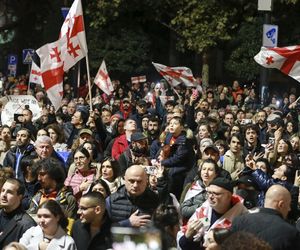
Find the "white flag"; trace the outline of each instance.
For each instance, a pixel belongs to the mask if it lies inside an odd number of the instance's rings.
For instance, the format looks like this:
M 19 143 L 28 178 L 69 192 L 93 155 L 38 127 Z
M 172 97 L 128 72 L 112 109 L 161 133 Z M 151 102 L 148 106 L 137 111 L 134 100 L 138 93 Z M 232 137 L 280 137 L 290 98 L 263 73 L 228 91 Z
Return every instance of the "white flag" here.
M 58 41 L 50 43 L 43 46 L 36 51 L 40 58 L 41 66 L 41 74 L 46 92 L 48 97 L 57 111 L 60 108 L 63 95 L 63 77 L 64 73 L 63 66 L 63 62 L 61 58 L 61 52 Z
M 180 84 L 180 83 L 184 83 L 186 86 L 195 87 L 197 82 L 195 78 L 193 76 L 191 69 L 190 69 L 186 67 L 170 67 L 160 64 L 152 62 L 152 63 L 158 72 L 174 87 Z
M 31 69 L 30 73 L 29 82 L 32 83 L 38 84 L 42 86 L 43 88 L 44 86 L 42 78 L 41 73 L 41 72 L 40 68 L 36 65 L 34 61 L 32 61 Z
M 105 94 L 110 95 L 114 90 L 112 83 L 107 71 L 105 61 L 103 60 L 101 65 L 96 76 L 94 80 L 94 82 Z
M 270 48 L 262 47 L 261 50 L 254 58 L 256 62 L 264 67 L 269 68 L 277 68 L 283 73 L 290 76 L 291 77 L 300 82 L 300 46 L 289 46 L 287 47 L 280 47 Z

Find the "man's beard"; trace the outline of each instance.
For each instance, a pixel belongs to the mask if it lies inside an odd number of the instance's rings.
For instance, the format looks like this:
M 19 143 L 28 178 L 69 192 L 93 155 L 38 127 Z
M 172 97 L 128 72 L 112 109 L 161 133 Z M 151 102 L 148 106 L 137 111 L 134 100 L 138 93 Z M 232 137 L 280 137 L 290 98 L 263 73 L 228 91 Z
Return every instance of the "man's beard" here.
M 148 155 L 148 147 L 138 148 L 140 147 L 132 147 L 131 151 L 132 150 L 134 156 L 139 157 Z

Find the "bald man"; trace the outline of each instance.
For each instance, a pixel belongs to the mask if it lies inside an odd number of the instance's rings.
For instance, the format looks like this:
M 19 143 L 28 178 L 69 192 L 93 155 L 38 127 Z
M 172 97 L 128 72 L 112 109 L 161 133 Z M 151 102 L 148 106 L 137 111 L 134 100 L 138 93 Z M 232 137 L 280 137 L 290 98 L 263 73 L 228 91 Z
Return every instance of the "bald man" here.
M 106 199 L 106 206 L 110 217 L 113 223 L 117 223 L 119 226 L 130 227 L 139 227 L 147 225 L 150 221 L 153 212 L 158 205 L 158 195 L 149 188 L 147 180 L 147 175 L 143 167 L 138 165 L 134 165 L 126 170 L 125 175 L 125 185 L 121 186 L 118 190 Z
M 273 185 L 267 191 L 265 199 L 264 208 L 260 208 L 257 212 L 241 216 L 236 218 L 233 222 L 232 227 L 232 231 L 236 232 L 239 231 L 244 231 L 252 233 L 262 239 L 269 243 L 274 250 L 279 250 L 300 249 L 300 235 L 296 228 L 285 221 L 287 215 L 290 210 L 291 196 L 289 191 L 284 187 L 280 185 Z

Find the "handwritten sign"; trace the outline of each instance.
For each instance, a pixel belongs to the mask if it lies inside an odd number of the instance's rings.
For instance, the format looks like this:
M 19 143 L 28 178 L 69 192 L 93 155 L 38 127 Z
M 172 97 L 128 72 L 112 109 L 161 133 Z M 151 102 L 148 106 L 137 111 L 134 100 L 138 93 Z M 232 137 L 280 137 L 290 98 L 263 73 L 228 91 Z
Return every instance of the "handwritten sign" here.
M 28 95 L 17 95 L 15 96 L 11 95 L 6 97 L 7 98 L 7 102 L 4 107 L 3 112 L 2 110 L 1 117 L 2 125 L 7 124 L 5 125 L 11 126 L 11 125 L 14 120 L 14 114 L 22 114 L 23 109 L 25 109 L 25 106 L 28 105 L 33 114 L 33 121 L 37 120 L 41 115 L 41 109 L 38 104 L 38 102 L 35 98 L 34 96 Z

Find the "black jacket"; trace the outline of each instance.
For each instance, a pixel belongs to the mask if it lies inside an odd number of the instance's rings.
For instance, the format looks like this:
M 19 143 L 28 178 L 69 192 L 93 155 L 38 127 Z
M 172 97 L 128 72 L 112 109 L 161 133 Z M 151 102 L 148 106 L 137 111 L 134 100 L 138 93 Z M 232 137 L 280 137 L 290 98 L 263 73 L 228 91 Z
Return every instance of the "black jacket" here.
M 2 209 L 0 212 L 0 218 L 2 230 L 0 233 L 0 249 L 2 249 L 11 242 L 16 241 L 18 242 L 19 240 L 25 232 L 28 229 L 36 225 L 35 221 L 25 212 L 20 208 L 18 208 L 14 213 L 13 217 L 7 221 L 9 222 L 4 225 L 3 227 L 3 224 L 4 220 L 8 220 L 4 218 L 7 217 L 7 216 Z
M 83 223 L 79 220 L 76 221 L 73 226 L 72 231 L 72 236 L 75 242 L 76 246 L 78 250 L 105 250 L 111 248 L 112 242 L 110 228 L 111 224 L 107 217 L 98 232 L 93 236 L 91 236 L 90 231 L 90 225 L 88 224 Z
M 137 197 L 130 197 L 127 193 L 125 186 L 123 185 L 114 193 L 106 199 L 106 207 L 109 215 L 113 223 L 117 223 L 121 226 L 131 226 L 129 221 L 129 217 L 137 210 L 139 210 L 139 213 L 152 215 L 159 203 L 159 198 L 157 194 L 148 188 L 144 192 L 144 193 Z
M 234 232 L 241 231 L 245 231 L 253 234 L 264 240 L 270 244 L 273 250 L 291 250 L 300 249 L 300 234 L 295 227 L 291 225 L 284 220 L 279 212 L 273 209 L 267 208 L 260 208 L 259 212 L 255 213 L 251 213 L 244 215 L 238 217 L 234 219 L 231 230 Z

